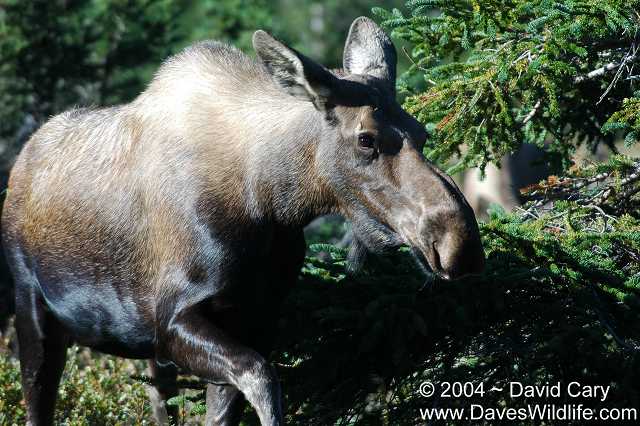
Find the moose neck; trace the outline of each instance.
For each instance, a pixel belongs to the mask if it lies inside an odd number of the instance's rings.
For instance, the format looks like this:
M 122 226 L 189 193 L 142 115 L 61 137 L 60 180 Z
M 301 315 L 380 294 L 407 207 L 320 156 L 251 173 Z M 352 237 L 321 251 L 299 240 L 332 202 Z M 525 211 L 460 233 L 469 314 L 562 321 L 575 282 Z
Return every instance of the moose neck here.
M 149 141 L 167 141 L 155 143 L 171 165 L 184 156 L 184 144 L 176 144 L 174 140 L 181 140 L 193 150 L 191 157 L 204 182 L 202 197 L 206 200 L 203 205 L 214 217 L 210 220 L 263 223 L 270 220 L 286 226 L 303 226 L 317 216 L 335 210 L 335 201 L 316 168 L 317 147 L 323 137 L 333 131 L 322 114 L 308 101 L 298 99 L 284 92 L 262 68 L 253 63 L 242 63 L 236 71 L 236 81 L 217 71 L 201 72 L 211 66 L 203 58 L 183 58 L 181 67 L 159 73 L 150 86 L 130 107 L 138 119 L 148 124 L 147 129 L 161 128 L 167 137 L 158 137 L 157 131 L 150 135 Z
M 262 142 L 255 145 L 251 150 L 247 166 L 248 178 L 247 196 L 252 213 L 257 214 L 260 219 L 269 218 L 281 225 L 297 227 L 303 226 L 319 215 L 330 213 L 336 209 L 335 198 L 318 170 L 318 148 L 322 137 L 326 137 L 334 131 L 326 121 L 321 113 L 314 108 L 311 103 L 303 103 L 295 102 L 285 114 L 278 116 L 272 116 L 274 120 L 269 128 L 265 128 L 260 136 Z

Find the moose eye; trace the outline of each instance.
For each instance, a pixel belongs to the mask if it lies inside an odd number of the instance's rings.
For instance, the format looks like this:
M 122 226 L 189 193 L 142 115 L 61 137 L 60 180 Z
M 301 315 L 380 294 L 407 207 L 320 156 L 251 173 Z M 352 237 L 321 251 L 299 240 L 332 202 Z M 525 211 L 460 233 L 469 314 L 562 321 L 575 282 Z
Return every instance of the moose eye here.
M 374 145 L 375 139 L 373 135 L 367 133 L 363 133 L 363 134 L 358 135 L 358 146 L 361 148 L 366 149 L 370 149 L 374 148 Z

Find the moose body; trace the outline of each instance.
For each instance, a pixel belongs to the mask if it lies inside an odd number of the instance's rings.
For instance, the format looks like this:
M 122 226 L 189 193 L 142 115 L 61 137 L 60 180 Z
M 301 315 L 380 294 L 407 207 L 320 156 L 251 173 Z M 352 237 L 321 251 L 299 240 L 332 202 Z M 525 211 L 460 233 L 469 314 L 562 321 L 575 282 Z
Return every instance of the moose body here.
M 344 70 L 332 72 L 260 31 L 253 36 L 258 62 L 233 48 L 217 42 L 198 43 L 165 62 L 146 91 L 129 104 L 105 109 L 77 109 L 52 118 L 25 145 L 12 171 L 2 219 L 4 248 L 16 282 L 16 319 L 24 394 L 31 425 L 52 423 L 56 392 L 68 345 L 74 341 L 107 353 L 149 360 L 162 400 L 175 394 L 176 366 L 211 382 L 207 391 L 207 424 L 237 423 L 243 397 L 255 408 L 263 425 L 283 423 L 278 380 L 266 358 L 280 301 L 295 282 L 304 257 L 303 226 L 318 215 L 336 211 L 351 219 L 359 246 L 372 250 L 409 243 L 434 272 L 448 278 L 481 270 L 484 259 L 474 215 L 452 180 L 423 159 L 421 151 L 426 135 L 422 127 L 395 102 L 395 52 L 388 38 L 373 21 L 359 17 L 352 25 L 345 47 Z

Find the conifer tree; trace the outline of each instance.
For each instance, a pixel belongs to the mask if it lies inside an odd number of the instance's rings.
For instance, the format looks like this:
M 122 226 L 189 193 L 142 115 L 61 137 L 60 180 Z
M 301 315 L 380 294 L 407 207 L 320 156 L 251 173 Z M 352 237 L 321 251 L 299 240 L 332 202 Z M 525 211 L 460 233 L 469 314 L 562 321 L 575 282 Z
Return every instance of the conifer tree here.
M 456 160 L 450 172 L 498 161 L 503 155 L 514 151 L 523 143 L 532 143 L 544 147 L 556 168 L 566 169 L 577 147 L 585 143 L 590 149 L 601 143 L 612 147 L 616 138 L 622 136 L 629 145 L 637 142 L 640 126 L 640 23 L 639 0 L 573 0 L 560 2 L 549 0 L 500 0 L 476 1 L 412 0 L 406 3 L 406 11 L 373 9 L 383 24 L 397 36 L 409 42 L 411 47 L 407 52 L 413 64 L 400 85 L 407 97 L 404 105 L 426 125 L 432 134 L 428 157 L 439 162 Z

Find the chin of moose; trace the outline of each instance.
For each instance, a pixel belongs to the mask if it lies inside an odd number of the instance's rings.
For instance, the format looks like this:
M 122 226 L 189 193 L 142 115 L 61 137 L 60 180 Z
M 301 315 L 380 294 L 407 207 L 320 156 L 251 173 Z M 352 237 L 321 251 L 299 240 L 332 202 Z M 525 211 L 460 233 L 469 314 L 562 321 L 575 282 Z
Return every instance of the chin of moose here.
M 302 229 L 313 217 L 339 212 L 352 222 L 356 239 L 363 249 L 404 244 L 411 246 L 430 270 L 447 280 L 483 270 L 484 257 L 474 213 L 451 178 L 424 160 L 425 129 L 395 102 L 396 52 L 389 38 L 370 18 L 355 19 L 346 38 L 342 70 L 330 70 L 259 30 L 252 37 L 257 60 L 215 40 L 197 43 L 165 61 L 146 90 L 129 104 L 101 109 L 76 109 L 57 115 L 44 124 L 24 146 L 12 171 L 2 217 L 2 240 L 15 284 L 16 320 L 23 388 L 29 424 L 48 425 L 53 421 L 56 395 L 68 345 L 75 342 L 105 353 L 150 360 L 151 372 L 156 379 L 156 398 L 163 401 L 176 394 L 175 378 L 178 368 L 207 380 L 207 425 L 236 424 L 246 401 L 254 408 L 262 425 L 283 425 L 280 384 L 266 357 L 279 304 L 296 279 L 304 258 L 305 244 Z

